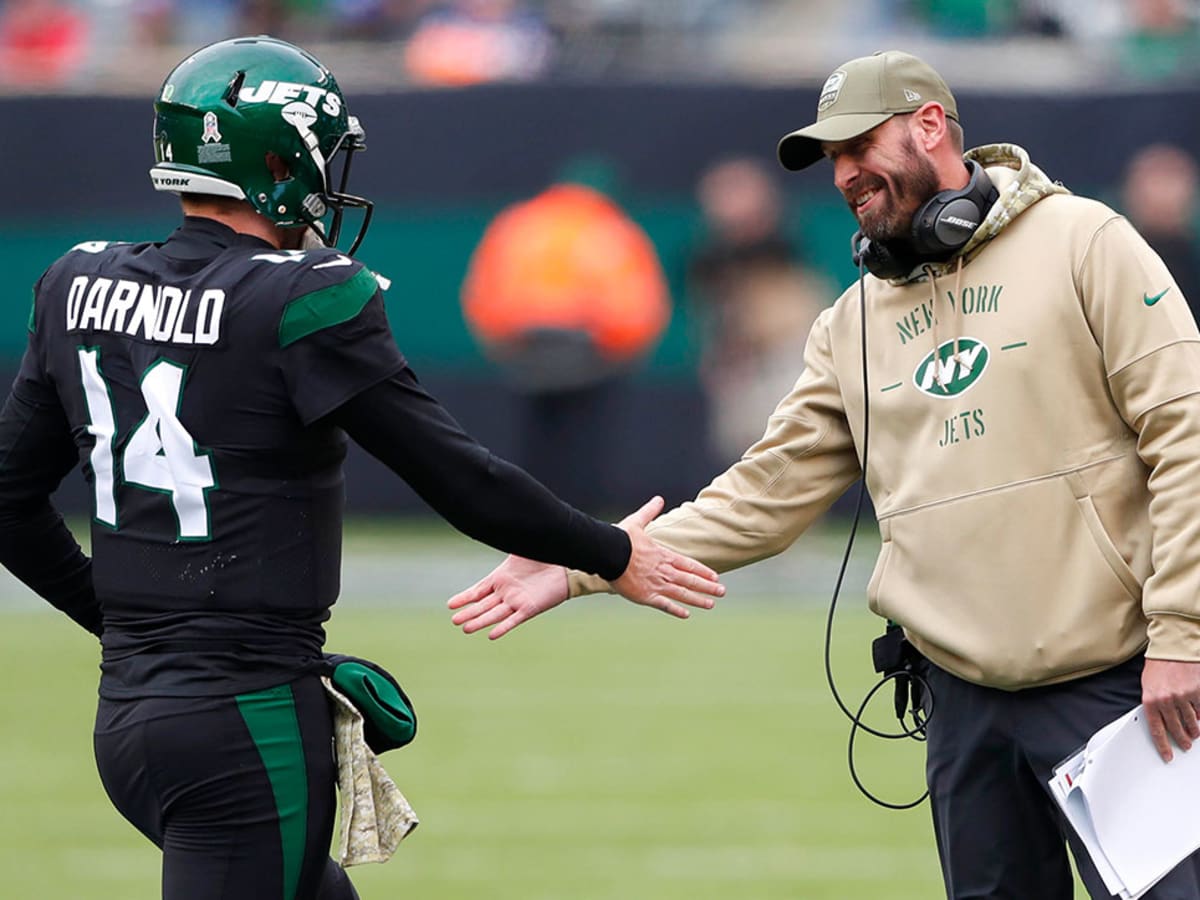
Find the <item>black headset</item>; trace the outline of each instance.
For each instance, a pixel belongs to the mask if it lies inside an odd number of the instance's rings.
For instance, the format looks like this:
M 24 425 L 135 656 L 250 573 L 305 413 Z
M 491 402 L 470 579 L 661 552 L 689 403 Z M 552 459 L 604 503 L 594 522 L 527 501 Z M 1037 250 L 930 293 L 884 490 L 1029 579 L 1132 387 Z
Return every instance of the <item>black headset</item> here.
M 883 241 L 871 241 L 859 231 L 852 237 L 852 258 L 856 267 L 864 264 L 871 273 L 882 279 L 901 278 L 922 262 L 944 260 L 967 243 L 1000 195 L 980 164 L 973 160 L 966 160 L 971 175 L 966 187 L 940 191 L 928 199 L 913 216 L 910 233 L 907 237 Z

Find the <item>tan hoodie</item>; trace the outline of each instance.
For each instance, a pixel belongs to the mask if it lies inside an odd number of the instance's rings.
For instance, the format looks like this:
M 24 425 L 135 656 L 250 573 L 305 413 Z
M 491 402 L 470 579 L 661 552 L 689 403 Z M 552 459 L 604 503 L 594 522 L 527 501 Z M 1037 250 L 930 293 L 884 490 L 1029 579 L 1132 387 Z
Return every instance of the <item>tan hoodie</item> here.
M 969 243 L 953 259 L 890 282 L 865 277 L 869 407 L 868 486 L 879 520 L 883 545 L 867 592 L 872 610 L 903 625 L 912 642 L 935 663 L 975 683 L 1014 689 L 1071 679 L 1112 666 L 1147 648 L 1149 657 L 1200 661 L 1200 335 L 1186 303 L 1162 262 L 1125 219 L 1100 203 L 1072 195 L 1048 180 L 1019 146 L 994 144 L 967 153 L 984 165 L 1001 195 Z M 659 518 L 649 529 L 656 539 L 723 572 L 785 550 L 860 474 L 865 418 L 858 284 L 819 317 L 808 340 L 803 375 L 773 413 L 763 438 L 695 498 Z M 608 588 L 596 577 L 571 573 L 572 595 Z

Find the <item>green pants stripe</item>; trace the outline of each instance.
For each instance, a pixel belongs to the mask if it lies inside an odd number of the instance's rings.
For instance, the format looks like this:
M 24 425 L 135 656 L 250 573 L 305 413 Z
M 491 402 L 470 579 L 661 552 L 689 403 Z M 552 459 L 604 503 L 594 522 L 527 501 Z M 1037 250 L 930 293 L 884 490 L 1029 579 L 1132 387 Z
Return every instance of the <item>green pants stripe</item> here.
M 241 695 L 236 698 L 240 712 L 253 739 L 270 781 L 279 821 L 283 863 L 284 900 L 292 900 L 296 895 L 305 850 L 308 812 L 308 791 L 305 759 L 293 694 L 289 684 L 261 691 Z

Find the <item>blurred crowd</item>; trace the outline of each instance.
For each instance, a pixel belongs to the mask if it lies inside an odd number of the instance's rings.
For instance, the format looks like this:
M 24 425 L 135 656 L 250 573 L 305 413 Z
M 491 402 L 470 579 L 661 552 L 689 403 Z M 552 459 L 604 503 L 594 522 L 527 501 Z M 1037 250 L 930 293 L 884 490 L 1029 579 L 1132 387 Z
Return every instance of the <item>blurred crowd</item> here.
M 138 80 L 134 73 L 154 70 L 153 50 L 169 48 L 167 55 L 239 33 L 268 33 L 306 45 L 363 41 L 394 50 L 381 72 L 387 83 L 455 86 L 489 81 L 619 74 L 709 78 L 750 73 L 768 57 L 755 51 L 770 37 L 793 42 L 796 48 L 810 48 L 814 39 L 832 41 L 888 35 L 896 39 L 973 42 L 1032 41 L 1039 45 L 1066 44 L 1102 54 L 1118 76 L 1136 80 L 1177 80 L 1200 76 L 1200 0 L 871 0 L 347 0 L 1 0 L 0 5 L 0 89 L 118 90 Z
M 533 79 L 557 70 L 603 70 L 624 46 L 662 34 L 704 33 L 728 22 L 736 10 L 749 11 L 759 0 L 667 0 L 648 4 L 635 0 L 203 0 L 3 0 L 0 4 L 0 83 L 11 87 L 85 84 L 96 72 L 111 73 L 114 54 L 133 67 L 140 61 L 136 51 L 199 46 L 233 35 L 267 33 L 307 46 L 332 42 L 367 42 L 402 47 L 400 74 L 412 83 L 454 86 L 488 81 Z

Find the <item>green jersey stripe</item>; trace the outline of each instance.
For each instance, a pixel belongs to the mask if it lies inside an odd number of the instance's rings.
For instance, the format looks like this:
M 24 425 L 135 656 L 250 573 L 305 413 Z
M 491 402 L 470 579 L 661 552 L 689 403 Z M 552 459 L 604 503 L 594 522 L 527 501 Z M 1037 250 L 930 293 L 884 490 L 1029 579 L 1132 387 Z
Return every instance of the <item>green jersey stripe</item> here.
M 325 328 L 351 320 L 361 312 L 378 288 L 378 282 L 370 270 L 363 268 L 347 281 L 314 291 L 291 300 L 284 309 L 279 328 L 279 342 L 281 347 L 285 347 L 307 336 Z

